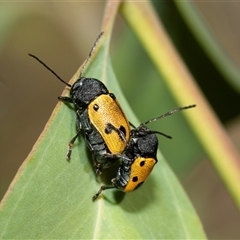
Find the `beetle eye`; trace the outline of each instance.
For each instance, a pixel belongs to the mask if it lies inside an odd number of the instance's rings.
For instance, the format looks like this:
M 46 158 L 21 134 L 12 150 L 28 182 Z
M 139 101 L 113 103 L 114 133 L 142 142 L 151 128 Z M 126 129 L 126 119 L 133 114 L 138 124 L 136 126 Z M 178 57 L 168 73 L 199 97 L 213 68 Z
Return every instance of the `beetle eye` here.
M 113 93 L 109 93 L 109 96 L 114 100 L 116 100 L 116 98 L 114 94 Z

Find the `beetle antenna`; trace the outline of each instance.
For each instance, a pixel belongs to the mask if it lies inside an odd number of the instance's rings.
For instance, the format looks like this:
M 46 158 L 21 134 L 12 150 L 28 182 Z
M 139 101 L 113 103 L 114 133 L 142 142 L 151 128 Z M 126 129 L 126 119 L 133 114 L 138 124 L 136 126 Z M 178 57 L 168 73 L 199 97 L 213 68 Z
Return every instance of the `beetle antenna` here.
M 88 56 L 87 59 L 86 59 L 84 64 L 80 72 L 80 75 L 79 77 L 80 79 L 88 63 L 92 56 L 93 52 L 94 52 L 96 47 L 98 44 L 100 39 L 104 33 L 105 32 L 101 32 L 98 36 Z
M 152 133 L 159 134 L 167 138 L 172 139 L 172 137 L 161 132 L 157 131 L 152 131 Z
M 135 129 L 136 127 L 130 122 L 129 121 L 130 126 Z
M 144 123 L 145 125 L 152 122 L 156 121 L 171 115 L 180 111 L 195 107 L 196 107 L 195 103 L 194 105 L 184 106 L 186 107 L 180 107 L 176 109 L 170 111 L 160 116 L 147 121 Z
M 70 87 L 72 86 L 70 84 L 66 82 L 55 73 L 57 72 L 55 72 L 42 61 L 37 57 L 35 55 L 28 53 L 29 56 L 34 58 L 35 59 L 45 67 L 52 73 L 62 82 L 66 85 Z

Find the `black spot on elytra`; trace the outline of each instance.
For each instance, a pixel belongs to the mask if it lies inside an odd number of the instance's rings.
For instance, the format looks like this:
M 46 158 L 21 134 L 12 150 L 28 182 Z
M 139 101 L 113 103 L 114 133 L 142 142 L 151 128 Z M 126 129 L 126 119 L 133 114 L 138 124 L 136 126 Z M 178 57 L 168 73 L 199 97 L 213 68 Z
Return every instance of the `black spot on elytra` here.
M 98 111 L 99 107 L 97 104 L 94 104 L 93 109 L 96 111 Z
M 140 166 L 143 167 L 145 164 L 145 160 L 144 160 L 140 162 Z
M 138 177 L 136 176 L 135 175 L 132 179 L 133 182 L 137 182 L 138 181 Z
M 126 138 L 126 130 L 124 126 L 120 126 L 119 130 L 123 133 Z
M 106 134 L 110 134 L 112 132 L 113 128 L 111 124 L 109 123 L 106 124 L 105 132 Z

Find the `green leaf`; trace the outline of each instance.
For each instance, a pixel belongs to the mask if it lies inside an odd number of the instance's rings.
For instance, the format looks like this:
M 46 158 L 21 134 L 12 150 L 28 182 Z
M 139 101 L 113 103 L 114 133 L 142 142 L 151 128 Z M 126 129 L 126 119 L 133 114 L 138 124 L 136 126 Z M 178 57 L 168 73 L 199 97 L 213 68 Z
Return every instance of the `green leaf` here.
M 205 239 L 201 224 L 191 204 L 177 180 L 159 152 L 158 157 L 159 161 L 146 183 L 135 192 L 125 194 L 116 190 L 106 190 L 96 202 L 92 202 L 91 198 L 99 188 L 103 179 L 96 179 L 92 163 L 92 158 L 82 135 L 74 145 L 71 162 L 66 161 L 65 156 L 68 142 L 76 134 L 75 117 L 74 109 L 59 102 L 53 113 L 42 134 L 16 176 L 1 204 L 0 213 L 0 238 L 5 239 L 46 239 L 123 239 L 127 238 L 132 239 L 150 238 L 161 239 Z M 135 117 L 127 104 L 123 95 L 120 90 L 110 62 L 108 50 L 110 38 L 110 34 L 105 34 L 84 74 L 87 77 L 94 77 L 102 80 L 117 97 L 131 122 L 137 124 Z M 113 178 L 116 172 L 115 168 L 111 168 L 102 174 L 104 178 Z

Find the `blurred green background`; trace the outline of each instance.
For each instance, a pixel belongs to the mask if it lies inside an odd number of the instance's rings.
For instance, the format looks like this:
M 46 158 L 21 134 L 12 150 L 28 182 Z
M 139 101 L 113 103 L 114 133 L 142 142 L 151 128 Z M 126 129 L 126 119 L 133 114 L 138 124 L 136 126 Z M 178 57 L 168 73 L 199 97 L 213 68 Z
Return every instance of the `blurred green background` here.
M 105 2 L 55 2 L 11 3 L 0 3 L 0 126 L 1 130 L 0 145 L 0 196 L 3 196 L 14 176 L 40 134 L 57 102 L 57 96 L 61 95 L 64 85 L 38 63 L 27 55 L 27 53 L 35 54 L 67 81 L 71 78 L 86 57 L 100 31 Z M 181 181 L 200 217 L 207 235 L 211 239 L 220 239 L 240 238 L 240 216 L 218 177 L 209 163 L 206 156 L 197 140 L 191 132 L 181 114 L 151 124 L 151 128 L 173 136 L 173 141 L 159 137 L 161 151 L 166 158 L 169 164 Z M 239 90 L 233 87 L 228 80 L 214 64 L 197 40 L 191 32 L 179 11 L 178 7 L 171 1 L 154 2 L 155 7 L 174 43 L 206 97 L 224 125 L 237 146 L 240 147 L 240 99 Z M 120 16 L 118 16 L 113 33 L 111 52 L 112 63 L 122 89 L 133 110 L 141 122 L 162 114 L 171 109 L 179 106 L 173 99 L 136 38 Z M 240 21 L 240 3 L 226 2 L 193 2 L 192 5 L 199 14 L 206 28 L 213 36 L 230 63 L 238 69 L 240 65 L 239 33 L 238 28 Z

